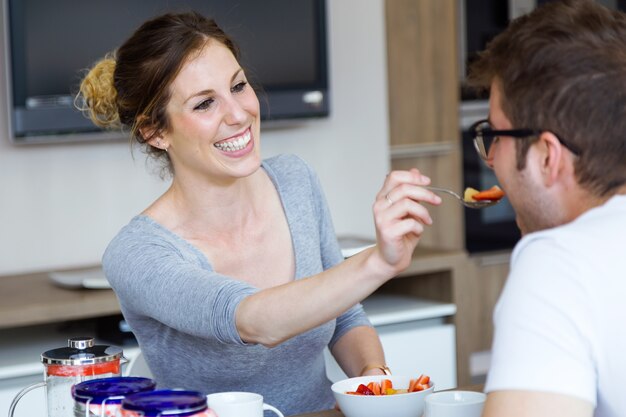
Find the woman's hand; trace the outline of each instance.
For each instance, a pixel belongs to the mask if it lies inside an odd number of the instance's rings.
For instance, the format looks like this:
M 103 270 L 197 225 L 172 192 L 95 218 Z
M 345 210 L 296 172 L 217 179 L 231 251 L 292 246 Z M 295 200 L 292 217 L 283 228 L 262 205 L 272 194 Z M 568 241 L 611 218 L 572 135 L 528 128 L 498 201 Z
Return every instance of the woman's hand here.
M 428 211 L 421 203 L 425 202 L 436 205 L 441 204 L 441 198 L 430 191 L 420 186 L 430 184 L 430 178 L 423 175 L 415 168 L 408 171 L 393 171 L 387 177 L 381 189 L 377 195 L 373 208 L 377 239 L 376 250 L 383 261 L 392 269 L 393 273 L 397 273 L 405 269 L 410 263 L 413 252 L 424 230 L 424 226 L 432 224 L 432 220 Z

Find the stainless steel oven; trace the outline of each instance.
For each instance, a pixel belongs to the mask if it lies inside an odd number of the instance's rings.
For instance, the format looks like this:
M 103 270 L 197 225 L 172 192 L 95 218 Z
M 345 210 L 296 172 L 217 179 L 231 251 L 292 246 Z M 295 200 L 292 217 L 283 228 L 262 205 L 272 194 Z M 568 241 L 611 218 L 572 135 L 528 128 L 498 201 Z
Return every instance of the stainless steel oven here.
M 458 36 L 460 70 L 459 71 L 460 81 L 462 88 L 461 95 L 464 100 L 477 98 L 473 92 L 463 87 L 469 64 L 475 57 L 478 52 L 484 49 L 489 40 L 506 28 L 510 20 L 528 12 L 535 8 L 538 0 L 457 0 L 458 24 L 457 32 Z

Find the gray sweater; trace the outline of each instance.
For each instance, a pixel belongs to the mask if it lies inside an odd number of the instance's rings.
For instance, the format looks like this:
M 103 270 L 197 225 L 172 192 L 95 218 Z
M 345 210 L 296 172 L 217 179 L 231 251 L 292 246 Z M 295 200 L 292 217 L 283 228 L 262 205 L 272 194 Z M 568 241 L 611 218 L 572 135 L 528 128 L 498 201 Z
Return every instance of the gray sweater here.
M 119 300 L 124 317 L 137 338 L 146 360 L 159 386 L 165 388 L 186 388 L 208 393 L 227 391 L 250 391 L 262 394 L 266 402 L 279 408 L 286 416 L 331 408 L 334 404 L 329 382 L 325 374 L 323 350 L 326 346 L 332 347 L 340 337 L 353 327 L 370 324 L 360 305 L 356 305 L 338 318 L 297 336 L 273 348 L 244 343 L 239 336 L 235 323 L 235 310 L 242 299 L 260 290 L 251 285 L 216 272 L 203 254 L 188 242 L 146 216 L 140 215 L 133 218 L 110 243 L 103 257 L 104 271 Z M 296 263 L 295 279 L 305 278 L 336 265 L 343 260 L 336 238 L 329 211 L 316 175 L 302 160 L 292 155 L 280 155 L 264 161 L 262 167 L 269 175 L 280 196 L 292 237 Z

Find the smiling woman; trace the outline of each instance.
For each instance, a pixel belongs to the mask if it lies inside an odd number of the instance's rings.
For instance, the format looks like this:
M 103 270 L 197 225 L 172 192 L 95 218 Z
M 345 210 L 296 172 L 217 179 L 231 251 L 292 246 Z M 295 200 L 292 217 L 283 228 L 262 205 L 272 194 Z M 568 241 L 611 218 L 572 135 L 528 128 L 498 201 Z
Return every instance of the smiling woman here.
M 408 266 L 425 227 L 433 222 L 422 202 L 438 205 L 442 200 L 424 187 L 431 181 L 417 170 L 390 172 L 376 198 L 373 210 L 378 239 L 376 245 L 343 261 L 330 216 L 317 176 L 302 159 L 292 155 L 279 155 L 262 161 L 260 154 L 260 104 L 239 62 L 237 48 L 215 22 L 194 12 L 162 15 L 143 24 L 113 55 L 97 64 L 85 79 L 81 91 L 93 121 L 102 125 L 124 125 L 151 156 L 163 160 L 172 180 L 169 189 L 120 231 L 107 248 L 103 258 L 103 269 L 119 300 L 124 315 L 159 386 L 179 387 L 209 394 L 220 391 L 254 391 L 288 415 L 332 408 L 334 401 L 325 369 L 323 351 L 328 347 L 345 373 L 351 376 L 380 374 L 386 365 L 381 345 L 359 302 Z
M 260 133 L 260 119 L 259 102 L 232 50 L 218 42 L 210 41 L 187 59 L 169 87 L 170 95 L 165 111 L 168 116 L 167 128 L 155 129 L 151 127 L 142 127 L 151 146 L 165 150 L 178 177 L 189 178 L 199 170 L 206 170 L 206 175 L 218 179 L 227 180 L 232 177 L 245 177 L 257 171 L 261 162 L 259 137 Z

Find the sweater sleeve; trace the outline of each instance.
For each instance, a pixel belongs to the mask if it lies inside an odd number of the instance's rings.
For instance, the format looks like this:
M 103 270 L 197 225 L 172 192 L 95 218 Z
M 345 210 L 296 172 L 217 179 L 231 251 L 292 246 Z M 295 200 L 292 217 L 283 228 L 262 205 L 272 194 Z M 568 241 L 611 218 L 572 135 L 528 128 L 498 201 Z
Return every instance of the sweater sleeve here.
M 123 308 L 127 312 L 156 320 L 176 330 L 199 337 L 215 339 L 223 343 L 245 344 L 241 339 L 235 326 L 235 311 L 242 299 L 259 290 L 246 283 L 218 274 L 189 257 L 171 243 L 143 230 L 148 221 L 139 221 L 132 227 L 126 227 L 109 245 L 103 257 L 103 266 L 105 273 Z

